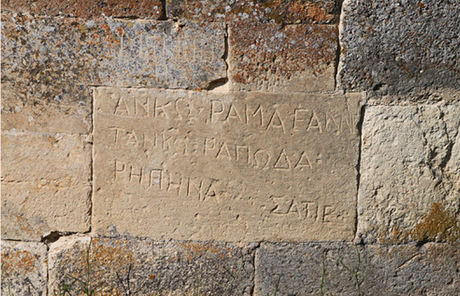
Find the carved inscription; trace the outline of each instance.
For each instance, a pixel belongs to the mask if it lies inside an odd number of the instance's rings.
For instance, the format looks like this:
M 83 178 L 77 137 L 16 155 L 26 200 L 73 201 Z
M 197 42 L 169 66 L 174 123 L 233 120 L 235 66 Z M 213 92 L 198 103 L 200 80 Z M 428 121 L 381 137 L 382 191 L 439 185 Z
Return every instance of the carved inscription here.
M 280 236 L 291 239 L 311 238 L 320 229 L 326 231 L 324 239 L 343 239 L 354 234 L 355 170 L 358 140 L 355 129 L 358 113 L 357 100 L 331 95 L 315 95 L 291 96 L 237 93 L 222 95 L 200 92 L 97 88 L 95 92 L 95 205 L 95 215 L 100 232 L 105 233 L 110 225 L 116 225 L 118 230 L 154 237 L 233 240 L 256 239 L 268 239 Z M 112 216 L 135 218 L 148 226 L 124 225 Z

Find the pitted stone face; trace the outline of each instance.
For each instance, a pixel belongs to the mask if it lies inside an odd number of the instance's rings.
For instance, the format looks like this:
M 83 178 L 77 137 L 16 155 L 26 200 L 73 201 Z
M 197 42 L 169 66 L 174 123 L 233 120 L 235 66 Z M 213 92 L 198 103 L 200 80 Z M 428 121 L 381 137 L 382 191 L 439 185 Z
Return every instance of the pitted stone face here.
M 238 240 L 285 239 L 341 240 L 352 238 L 354 229 L 356 185 L 356 165 L 358 157 L 358 134 L 356 129 L 359 113 L 359 95 L 306 94 L 278 95 L 262 93 L 243 93 L 221 94 L 202 92 L 137 89 L 95 88 L 94 121 L 94 229 L 101 234 L 108 234 L 115 227 L 118 232 L 154 238 L 232 241 Z

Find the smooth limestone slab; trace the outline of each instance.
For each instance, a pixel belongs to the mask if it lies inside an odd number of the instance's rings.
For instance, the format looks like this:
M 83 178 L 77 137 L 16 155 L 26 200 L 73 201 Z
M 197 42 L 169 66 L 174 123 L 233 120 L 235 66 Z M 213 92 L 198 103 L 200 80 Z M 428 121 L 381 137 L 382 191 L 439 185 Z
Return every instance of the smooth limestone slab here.
M 232 241 L 275 240 L 337 240 L 352 240 L 355 222 L 356 190 L 356 169 L 359 137 L 356 128 L 358 122 L 360 95 L 304 94 L 277 95 L 264 93 L 241 93 L 221 94 L 202 92 L 137 89 L 96 88 L 94 94 L 94 182 L 93 228 L 97 233 L 106 235 L 116 231 L 144 237 L 171 239 Z
M 28 240 L 40 241 L 43 237 L 54 231 L 69 232 L 81 232 L 89 230 L 90 225 L 90 205 L 91 151 L 87 136 L 63 134 L 44 134 L 9 131 L 3 132 L 1 141 L 2 147 L 2 208 L 1 215 L 2 221 L 1 230 L 3 239 Z
M 1 269 L 2 273 L 1 284 L 2 295 L 21 295 L 44 296 L 47 292 L 47 247 L 44 243 L 30 242 L 23 242 L 9 241 L 1 240 L 1 254 L 2 260 Z
M 50 245 L 49 260 L 49 291 L 53 291 L 66 284 L 71 284 L 75 295 L 80 295 L 85 286 L 72 278 L 80 279 L 86 281 L 88 268 L 92 268 L 89 285 L 91 289 L 100 290 L 101 295 L 236 295 L 251 295 L 254 275 L 254 244 L 203 242 L 191 242 L 157 241 L 127 237 L 118 237 L 110 239 L 83 237 L 65 237 Z
M 458 210 L 460 203 L 460 105 L 451 105 L 389 106 L 371 106 L 366 108 L 363 124 L 360 188 L 358 198 L 358 237 L 366 242 L 395 243 L 403 241 L 452 241 L 460 238 L 460 225 L 458 217 Z

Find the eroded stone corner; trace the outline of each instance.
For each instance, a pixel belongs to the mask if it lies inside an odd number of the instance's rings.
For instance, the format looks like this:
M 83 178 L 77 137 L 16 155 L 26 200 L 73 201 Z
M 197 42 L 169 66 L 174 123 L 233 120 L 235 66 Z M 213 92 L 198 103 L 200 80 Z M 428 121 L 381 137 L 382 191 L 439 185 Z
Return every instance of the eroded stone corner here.
M 1 255 L 2 259 L 1 268 L 1 286 L 2 294 L 7 295 L 34 295 L 42 296 L 47 295 L 47 247 L 44 243 L 30 242 L 22 242 L 1 240 Z

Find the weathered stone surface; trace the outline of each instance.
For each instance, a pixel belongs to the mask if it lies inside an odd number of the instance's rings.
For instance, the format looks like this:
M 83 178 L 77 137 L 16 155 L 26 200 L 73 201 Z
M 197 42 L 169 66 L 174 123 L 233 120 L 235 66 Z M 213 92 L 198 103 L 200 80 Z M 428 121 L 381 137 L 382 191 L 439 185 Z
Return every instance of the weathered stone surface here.
M 322 0 L 318 1 L 306 0 L 266 0 L 262 1 L 248 0 L 238 0 L 234 1 L 218 0 L 167 0 L 166 8 L 168 17 L 174 18 L 195 20 L 196 21 L 255 21 L 265 23 L 269 22 L 284 23 L 318 23 L 325 24 L 333 22 L 337 20 L 338 12 L 338 0 Z
M 87 20 L 57 17 L 36 17 L 5 12 L 2 18 L 2 110 L 6 117 L 2 119 L 3 129 L 17 128 L 36 131 L 55 132 L 87 133 L 91 127 L 91 99 L 87 86 L 92 85 L 141 86 L 172 88 L 207 88 L 213 81 L 226 78 L 226 64 L 222 58 L 225 51 L 223 25 L 211 23 L 199 24 L 191 22 L 179 27 L 169 21 L 164 22 L 129 20 Z
M 459 245 L 428 243 L 419 248 L 415 245 L 407 245 L 387 246 L 375 245 L 359 246 L 357 250 L 353 244 L 336 243 L 332 244 L 263 244 L 256 253 L 255 295 L 273 295 L 279 278 L 277 295 L 456 295 L 460 289 L 460 280 L 458 274 L 460 258 Z M 358 278 L 362 282 L 359 294 L 354 276 L 347 268 L 355 272 L 359 266 Z M 358 263 L 358 255 L 361 263 Z
M 89 230 L 90 194 L 91 162 L 90 147 L 85 136 L 60 134 L 46 134 L 24 133 L 14 132 L 2 132 L 2 209 L 1 213 L 2 221 L 1 230 L 3 239 L 39 240 L 52 231 L 74 232 Z
M 99 234 L 108 234 L 113 225 L 120 232 L 144 237 L 189 240 L 245 241 L 289 239 L 335 240 L 352 239 L 355 223 L 356 169 L 358 154 L 358 136 L 356 126 L 359 116 L 360 95 L 293 94 L 289 95 L 277 95 L 265 93 L 242 93 L 220 94 L 209 92 L 197 92 L 138 89 L 97 88 L 95 94 L 94 164 L 95 178 L 95 189 L 93 213 L 93 229 Z
M 162 242 L 121 237 L 111 239 L 95 238 L 90 242 L 90 237 L 67 237 L 59 240 L 51 245 L 49 259 L 49 290 L 52 291 L 65 284 L 70 285 L 77 294 L 82 291 L 83 285 L 71 277 L 86 281 L 86 271 L 91 267 L 91 274 L 89 283 L 90 289 L 102 289 L 101 295 L 221 295 L 250 295 L 253 288 L 253 271 L 254 249 L 251 245 L 239 244 L 188 242 Z
M 329 25 L 292 25 L 282 26 L 275 24 L 262 24 L 241 22 L 230 25 L 229 40 L 229 59 L 230 79 L 233 90 L 251 90 L 277 92 L 309 92 L 332 91 L 335 87 L 335 72 L 337 44 L 337 28 Z
M 38 15 L 57 16 L 68 16 L 85 18 L 122 17 L 126 18 L 133 17 L 152 18 L 157 19 L 163 17 L 163 8 L 162 1 L 156 0 L 6 0 L 2 2 L 2 9 L 12 10 L 13 11 Z
M 343 8 L 343 29 L 341 33 L 342 51 L 340 75 L 341 87 L 348 89 L 374 89 L 384 93 L 402 93 L 420 89 L 446 87 L 458 89 L 460 84 L 460 37 L 458 27 L 460 20 L 460 7 L 457 1 L 444 0 L 440 1 L 436 0 L 410 1 L 401 0 L 393 1 L 366 0 L 352 1 L 344 1 Z
M 2 267 L 1 286 L 2 294 L 5 295 L 46 295 L 47 289 L 47 249 L 46 245 L 42 243 L 26 242 L 15 242 L 1 240 L 1 247 Z
M 457 214 L 460 203 L 460 105 L 422 105 L 418 106 L 371 106 L 366 108 L 363 125 L 360 186 L 358 201 L 358 237 L 366 242 L 388 243 L 409 240 L 425 241 L 429 240 L 442 241 L 457 240 L 460 236 Z

